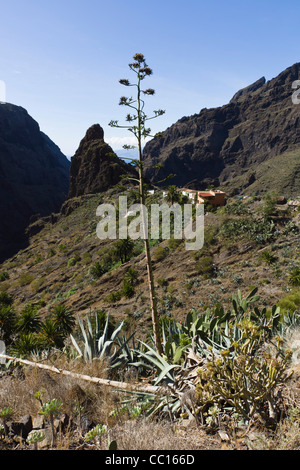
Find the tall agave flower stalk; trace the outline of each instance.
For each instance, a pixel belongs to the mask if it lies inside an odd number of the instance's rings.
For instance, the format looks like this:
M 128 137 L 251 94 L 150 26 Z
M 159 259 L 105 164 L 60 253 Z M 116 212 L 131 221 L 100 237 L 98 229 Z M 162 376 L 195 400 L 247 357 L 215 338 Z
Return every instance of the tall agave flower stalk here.
M 149 136 L 152 130 L 146 127 L 148 121 L 164 114 L 163 110 L 154 111 L 153 116 L 149 117 L 145 114 L 144 109 L 145 103 L 141 95 L 154 95 L 155 91 L 150 88 L 146 89 L 142 89 L 142 81 L 147 77 L 152 75 L 152 70 L 147 64 L 143 54 L 138 53 L 133 57 L 134 62 L 129 64 L 129 68 L 136 74 L 137 81 L 133 83 L 126 79 L 121 79 L 120 83 L 127 87 L 132 87 L 136 88 L 136 98 L 121 97 L 119 104 L 130 108 L 131 114 L 127 115 L 126 120 L 128 124 L 123 126 L 119 125 L 117 121 L 112 121 L 108 124 L 113 127 L 128 129 L 137 138 L 138 160 L 134 160 L 138 168 L 139 197 L 141 206 L 141 214 L 143 235 L 147 268 L 147 273 L 152 320 L 155 345 L 158 352 L 162 353 L 161 339 L 159 328 L 159 319 L 152 264 L 146 217 L 144 212 L 145 202 L 145 188 L 143 171 L 142 146 L 142 140 Z M 125 149 L 135 148 L 137 147 L 125 145 Z

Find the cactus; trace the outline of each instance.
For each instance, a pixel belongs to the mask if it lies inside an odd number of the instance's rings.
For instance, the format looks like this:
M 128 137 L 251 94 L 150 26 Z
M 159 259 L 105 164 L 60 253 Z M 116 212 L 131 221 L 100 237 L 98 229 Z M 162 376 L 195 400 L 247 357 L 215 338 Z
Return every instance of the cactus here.
M 288 379 L 287 369 L 290 359 L 290 352 L 286 351 L 285 357 L 273 356 L 267 353 L 260 354 L 259 349 L 262 344 L 263 338 L 262 329 L 247 318 L 239 322 L 240 337 L 237 341 L 232 339 L 230 347 L 217 354 L 213 351 L 210 359 L 205 368 L 201 368 L 198 373 L 200 381 L 196 388 L 196 397 L 200 407 L 203 411 L 209 402 L 217 406 L 228 406 L 241 415 L 247 421 L 251 420 L 256 412 L 263 409 L 266 403 L 269 409 L 269 418 L 274 420 L 276 416 L 274 409 L 276 387 Z M 228 335 L 232 333 L 231 327 Z

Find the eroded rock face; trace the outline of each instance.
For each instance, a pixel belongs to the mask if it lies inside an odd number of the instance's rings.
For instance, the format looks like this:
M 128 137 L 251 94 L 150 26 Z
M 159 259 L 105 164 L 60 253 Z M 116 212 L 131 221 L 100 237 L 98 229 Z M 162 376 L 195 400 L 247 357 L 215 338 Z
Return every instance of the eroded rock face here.
M 117 157 L 113 150 L 104 140 L 104 132 L 102 128 L 99 124 L 95 124 L 88 129 L 85 136 L 80 143 L 79 147 L 75 154 L 71 159 L 70 180 L 69 198 L 77 197 L 86 194 L 93 194 L 106 191 L 121 181 L 123 175 L 128 174 L 136 176 L 136 172 L 133 167 Z
M 184 117 L 162 133 L 162 137 L 148 142 L 144 149 L 144 158 L 146 165 L 146 175 L 152 182 L 161 180 L 171 173 L 177 175 L 166 183 L 205 189 L 207 185 L 212 184 L 218 186 L 236 180 L 250 169 L 252 174 L 247 175 L 245 186 L 252 184 L 255 178 L 255 169 L 264 162 L 290 150 L 300 149 L 300 105 L 292 104 L 292 83 L 300 78 L 300 63 L 297 63 L 270 81 L 266 81 L 264 77 L 235 94 L 231 101 L 227 105 L 212 109 L 204 109 L 198 114 L 188 117 Z M 297 184 L 291 181 L 290 187 L 297 190 Z M 152 167 L 156 164 L 161 164 L 162 168 L 158 170 Z
M 38 124 L 28 113 L 24 108 L 11 104 L 0 104 L 0 262 L 13 254 L 26 244 L 25 230 L 33 216 L 46 216 L 54 212 L 58 212 L 62 204 L 68 195 L 70 162 L 62 153 L 58 147 L 41 131 Z

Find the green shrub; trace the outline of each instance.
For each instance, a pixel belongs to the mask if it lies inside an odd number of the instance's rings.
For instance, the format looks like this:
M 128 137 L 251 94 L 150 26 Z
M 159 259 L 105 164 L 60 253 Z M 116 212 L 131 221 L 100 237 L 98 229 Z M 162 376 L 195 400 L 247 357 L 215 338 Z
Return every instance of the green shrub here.
M 48 253 L 47 257 L 50 258 L 54 256 L 55 256 L 56 252 L 54 248 L 50 248 L 48 251 Z
M 90 268 L 89 273 L 92 277 L 92 278 L 97 279 L 104 275 L 108 270 L 108 267 L 104 265 L 100 262 L 98 261 Z
M 11 295 L 6 292 L 1 292 L 0 295 L 0 307 L 3 306 L 11 306 L 13 303 L 13 299 Z
M 45 280 L 45 278 L 43 277 L 38 277 L 32 281 L 31 285 L 30 285 L 32 292 L 36 293 L 36 292 L 40 291 Z
M 16 315 L 15 311 L 11 305 L 0 304 L 0 327 L 1 339 L 3 339 L 6 344 L 10 343 L 11 341 L 12 335 L 14 334 L 16 325 Z
M 92 259 L 92 257 L 90 253 L 89 252 L 85 252 L 87 253 L 84 253 L 82 260 L 85 265 L 87 265 L 91 263 Z
M 77 292 L 77 288 L 71 288 L 71 290 L 70 288 L 66 294 L 64 294 L 64 298 L 67 299 L 73 295 Z
M 216 212 L 216 207 L 215 207 L 210 203 L 212 202 L 206 201 L 204 203 L 205 213 L 212 212 Z
M 123 284 L 122 291 L 122 295 L 127 298 L 132 298 L 134 295 L 135 291 L 134 286 L 130 280 L 131 279 L 124 279 Z
M 260 257 L 261 261 L 262 260 L 268 265 L 274 264 L 276 262 L 277 258 L 275 255 L 268 250 L 266 250 L 262 252 L 259 257 Z
M 75 258 L 73 257 L 69 259 L 67 263 L 67 267 L 71 267 L 75 266 L 77 262 Z
M 210 246 L 216 243 L 218 232 L 218 227 L 214 226 L 207 226 L 209 227 L 204 227 L 204 236 L 205 244 L 206 246 Z
M 211 256 L 207 256 L 200 258 L 196 263 L 196 268 L 197 272 L 203 276 L 206 279 L 210 278 L 214 273 L 214 266 L 213 261 Z
M 138 272 L 133 268 L 129 268 L 126 273 L 124 279 L 126 279 L 133 285 L 137 283 L 138 277 Z
M 59 304 L 52 308 L 50 312 L 50 314 L 51 318 L 55 325 L 57 329 L 64 337 L 71 333 L 73 328 L 75 324 L 75 319 L 73 314 L 68 307 L 65 306 L 61 304 Z
M 168 256 L 169 252 L 170 251 L 168 247 L 158 246 L 154 253 L 154 257 L 156 261 L 161 261 L 163 260 Z
M 113 291 L 104 299 L 106 302 L 113 303 L 118 301 L 121 300 L 122 296 L 122 292 L 120 291 Z
M 79 253 L 78 250 L 75 250 L 72 257 L 69 260 L 67 264 L 68 268 L 69 267 L 75 266 L 79 261 L 80 263 L 81 258 Z
M 289 221 L 284 227 L 282 231 L 282 234 L 287 235 L 293 234 L 297 234 L 299 233 L 299 229 L 297 225 L 292 221 Z
M 128 261 L 131 257 L 133 252 L 134 246 L 134 241 L 128 238 L 126 239 L 121 239 L 114 243 L 113 254 L 115 258 L 119 260 L 122 264 Z
M 168 281 L 164 278 L 158 278 L 157 280 L 157 284 L 161 287 L 166 287 L 168 285 Z
M 42 255 L 38 255 L 35 257 L 34 264 L 38 264 L 43 261 L 44 261 L 44 257 Z
M 0 282 L 2 282 L 9 279 L 9 274 L 6 272 L 1 272 L 0 275 Z
M 225 207 L 225 213 L 229 214 L 238 215 L 243 215 L 248 213 L 249 211 L 247 207 L 245 205 L 240 199 L 229 204 Z
M 289 284 L 293 286 L 300 286 L 300 268 L 298 267 L 294 267 L 296 268 L 293 268 L 289 276 Z
M 27 272 L 22 272 L 24 273 L 21 273 L 18 279 L 18 282 L 19 286 L 23 287 L 27 285 L 31 284 L 31 282 L 35 279 L 33 275 Z
M 268 194 L 265 197 L 265 202 L 262 209 L 263 214 L 267 217 L 269 217 L 275 213 L 276 207 L 277 196 L 276 195 L 272 195 Z
M 28 304 L 21 312 L 17 319 L 17 327 L 18 331 L 24 334 L 28 334 L 32 333 L 37 332 L 40 330 L 41 324 L 41 320 L 37 307 L 31 304 Z
M 296 311 L 300 311 L 300 289 L 295 289 L 279 300 L 278 305 L 281 309 L 283 313 L 289 312 L 292 313 Z
M 226 217 L 224 220 L 220 229 L 219 235 L 227 239 L 237 239 L 245 237 L 255 242 L 259 245 L 262 245 L 268 242 L 273 241 L 276 237 L 277 232 L 273 221 L 265 217 L 261 218 L 238 218 Z
M 168 246 L 170 250 L 176 250 L 180 245 L 182 241 L 181 239 L 175 239 L 173 238 L 168 241 Z
M 60 253 L 66 253 L 67 251 L 67 246 L 64 244 L 60 244 L 58 248 Z
M 280 278 L 282 274 L 282 270 L 278 267 L 276 267 L 274 271 L 274 275 L 276 278 Z

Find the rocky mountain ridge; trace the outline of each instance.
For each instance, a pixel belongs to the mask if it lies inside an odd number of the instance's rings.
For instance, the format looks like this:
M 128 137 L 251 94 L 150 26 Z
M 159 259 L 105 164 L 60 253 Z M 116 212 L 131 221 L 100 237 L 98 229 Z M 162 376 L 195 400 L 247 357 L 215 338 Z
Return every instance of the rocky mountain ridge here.
M 118 158 L 111 147 L 104 141 L 104 132 L 102 128 L 99 124 L 95 124 L 87 130 L 85 137 L 81 141 L 79 146 L 75 154 L 71 160 L 69 198 L 77 197 L 86 194 L 94 194 L 98 192 L 104 192 L 119 183 L 122 179 L 123 175 L 137 176 L 137 173 L 133 166 Z
M 270 181 L 278 176 L 278 172 L 291 153 L 298 152 L 298 158 L 292 158 L 293 165 L 289 164 L 289 172 L 276 182 L 277 188 L 287 196 L 300 191 L 300 107 L 292 103 L 292 83 L 300 77 L 300 63 L 296 63 L 271 80 L 266 81 L 264 77 L 244 89 L 237 92 L 228 104 L 218 108 L 204 109 L 198 114 L 182 118 L 163 132 L 161 138 L 153 139 L 146 144 L 143 152 L 146 170 L 146 175 L 152 182 L 161 180 L 170 174 L 177 175 L 166 183 L 203 189 L 210 185 L 223 188 L 232 195 L 245 190 L 257 195 L 272 187 L 265 188 L 266 182 L 260 184 L 260 173 L 266 174 L 266 162 L 271 162 L 275 157 L 284 156 L 269 176 Z M 153 169 L 153 165 L 161 164 L 161 169 Z
M 25 230 L 32 217 L 42 217 L 58 211 L 68 195 L 70 162 L 50 138 L 41 131 L 38 124 L 23 107 L 3 102 L 0 106 L 0 249 L 0 262 L 26 244 Z

